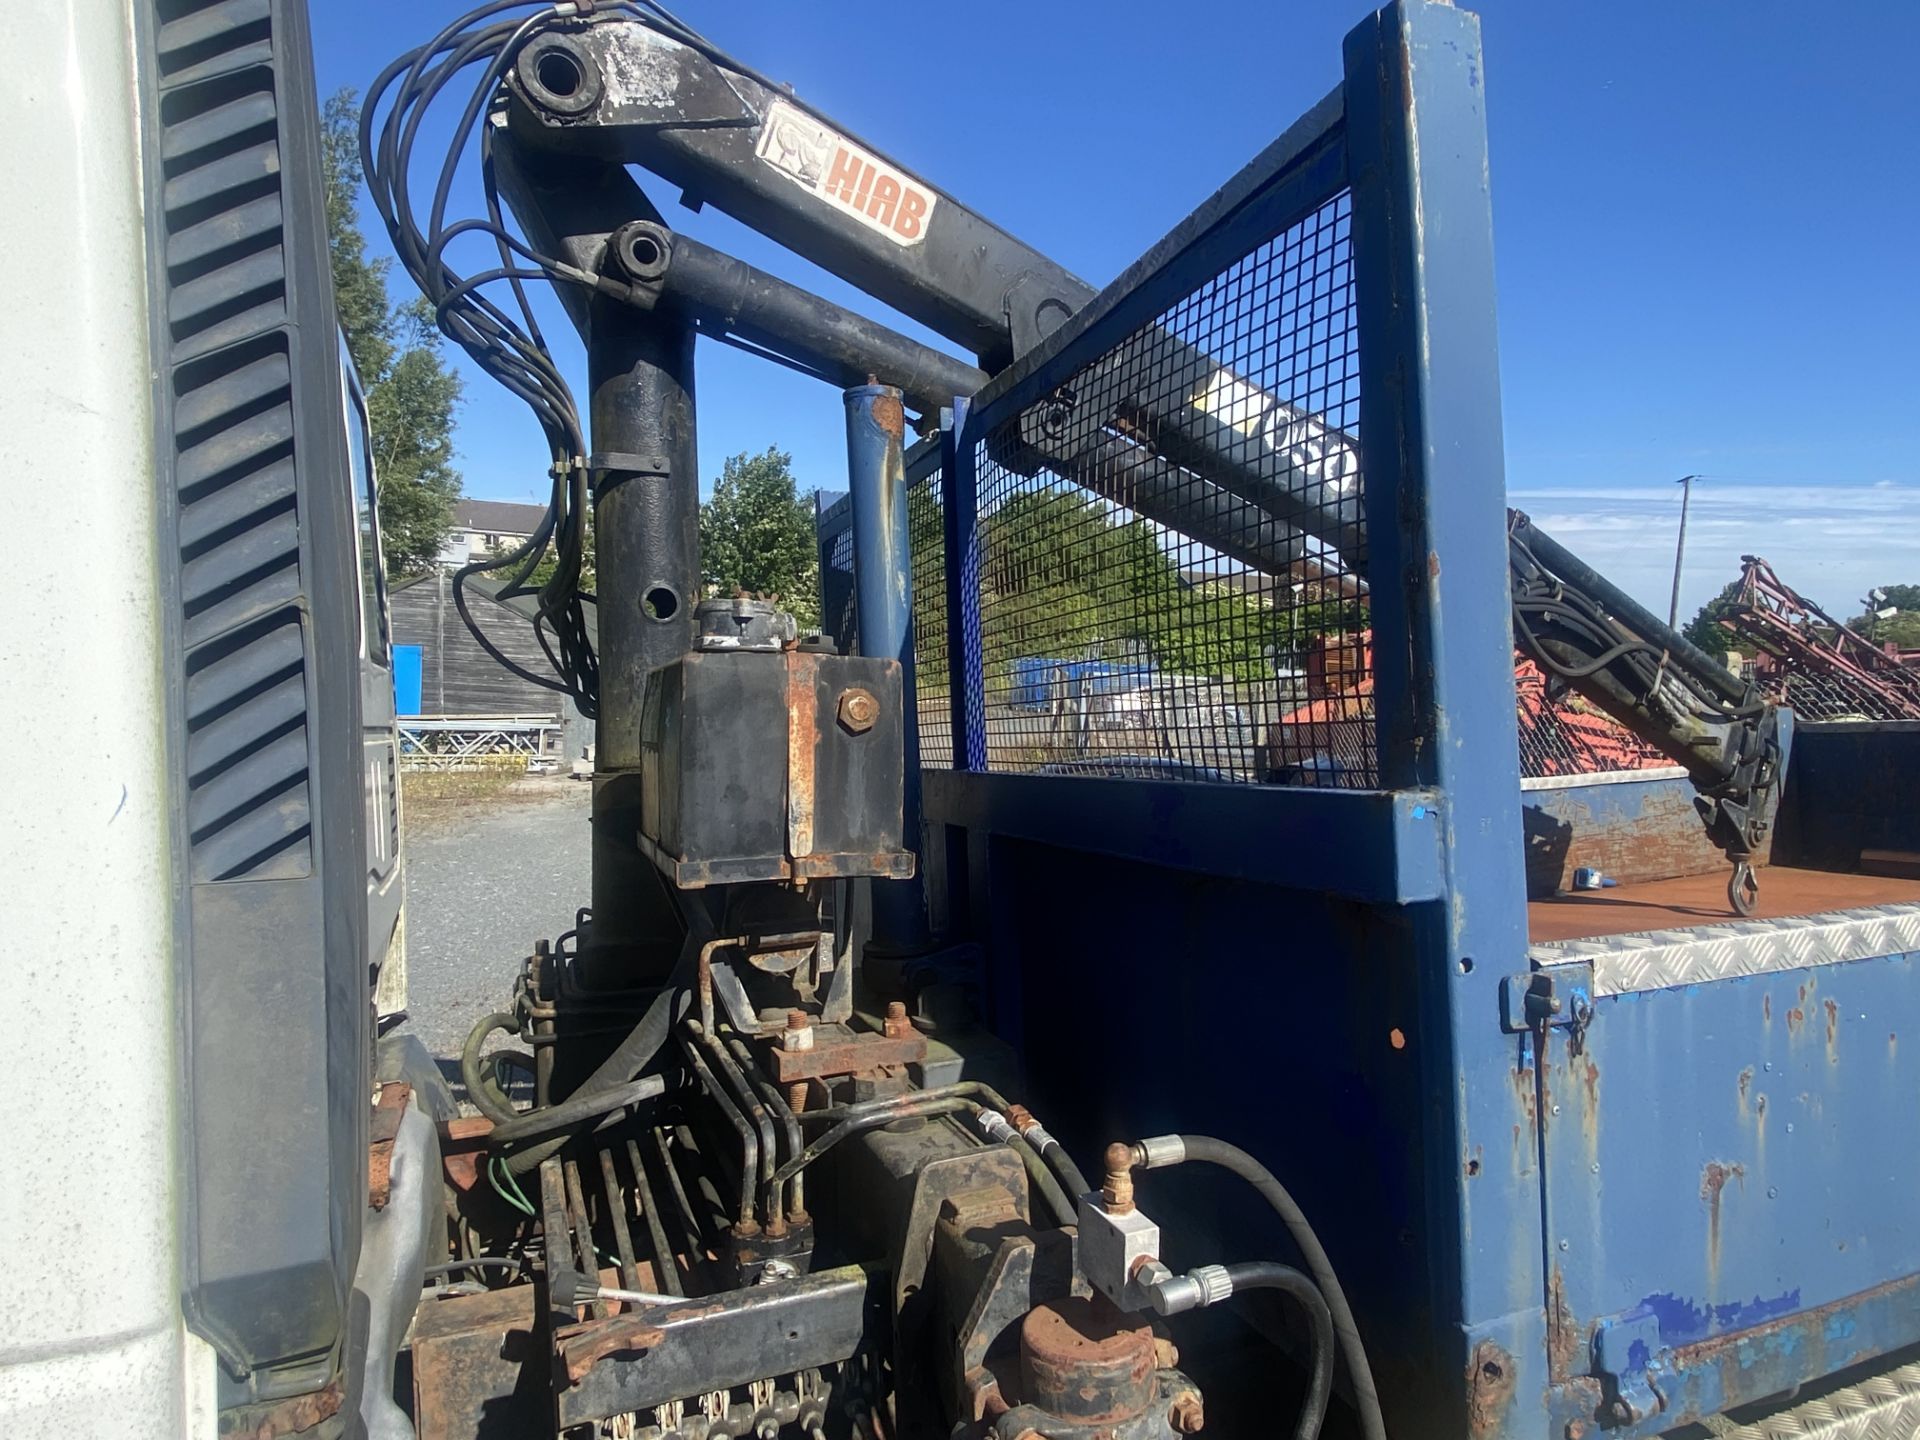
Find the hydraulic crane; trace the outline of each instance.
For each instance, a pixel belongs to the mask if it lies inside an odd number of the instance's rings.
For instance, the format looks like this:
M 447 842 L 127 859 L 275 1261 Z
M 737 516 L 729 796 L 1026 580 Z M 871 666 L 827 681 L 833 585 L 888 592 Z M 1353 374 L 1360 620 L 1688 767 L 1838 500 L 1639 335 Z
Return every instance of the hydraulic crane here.
M 898 1001 L 861 1028 L 854 979 L 865 920 L 860 882 L 913 874 L 901 665 L 797 639 L 791 618 L 759 599 L 699 600 L 693 341 L 705 334 L 850 388 L 870 384 L 898 466 L 901 403 L 926 418 L 1036 353 L 1094 289 L 650 3 L 567 4 L 525 15 L 485 6 L 390 66 L 372 86 L 360 133 L 367 178 L 397 252 L 453 339 L 534 411 L 550 443 L 553 490 L 547 522 L 507 564 L 521 589 L 550 547 L 560 558 L 539 589 L 539 632 L 563 688 L 599 719 L 591 915 L 570 944 L 535 950 L 507 1008 L 475 1026 L 462 1065 L 469 1093 L 491 1120 L 489 1175 L 538 1223 L 561 1425 L 649 1415 L 656 1434 L 824 1433 L 829 1410 L 859 1418 L 884 1402 L 903 1434 L 1159 1436 L 1199 1428 L 1199 1388 L 1155 1347 L 1142 1315 L 1204 1307 L 1250 1286 L 1284 1291 L 1307 1316 L 1313 1372 L 1294 1433 L 1317 1434 L 1338 1352 L 1364 1435 L 1384 1435 L 1368 1361 L 1340 1286 L 1297 1205 L 1246 1155 L 1196 1136 L 1114 1146 L 1096 1192 L 1045 1128 L 958 1062 L 937 1062 Z M 1009 470 L 1055 473 L 1269 576 L 1307 570 L 1365 590 L 1359 442 L 1317 416 L 1254 388 L 1201 346 L 1147 322 L 1079 389 L 1062 388 L 994 443 Z M 1776 711 L 1518 515 L 1511 522 L 1515 635 L 1527 654 L 1688 767 L 1711 835 L 1735 863 L 1729 897 L 1746 911 L 1782 768 Z M 1257 1264 L 1175 1273 L 1160 1261 L 1158 1228 L 1133 1208 L 1131 1170 L 1205 1159 L 1248 1177 L 1288 1223 L 1311 1273 Z M 968 364 L 670 229 L 629 166 L 731 214 L 970 351 Z M 426 208 L 407 187 L 421 111 L 470 67 L 479 71 Z M 551 282 L 586 345 L 591 398 L 583 422 L 525 300 L 529 282 Z M 536 1104 L 516 1109 L 483 1058 L 490 1034 L 525 1038 Z M 450 178 L 477 132 L 487 216 L 446 223 Z M 871 1275 L 855 1261 L 889 1254 L 890 1370 L 870 1354 Z M 716 1213 L 683 1271 L 656 1197 Z M 598 646 L 587 644 L 579 587 L 591 499 L 599 595 Z M 464 235 L 485 237 L 499 265 L 463 276 L 449 252 Z M 651 1263 L 636 1260 L 640 1223 L 652 1228 Z
M 691 340 L 702 334 L 747 347 L 846 387 L 871 377 L 896 386 L 926 416 L 1028 353 L 1096 294 L 1091 286 L 686 28 L 651 12 L 583 7 L 580 19 L 541 26 L 515 47 L 485 116 L 488 163 L 532 243 L 533 273 L 553 278 L 587 340 L 594 373 L 593 435 L 601 457 L 558 456 L 555 463 L 589 468 L 600 499 L 601 583 L 633 593 L 694 594 Z M 1357 441 L 1293 406 L 1255 390 L 1204 351 L 1150 324 L 1080 388 L 1120 400 L 1096 413 L 1063 391 L 1010 442 L 1022 470 L 1049 469 L 1150 519 L 1167 521 L 1252 569 L 1285 576 L 1304 564 L 1356 578 L 1365 560 Z M 1687 768 L 1709 836 L 1733 864 L 1729 901 L 1745 915 L 1757 891 L 1750 861 L 1767 843 L 1783 764 L 1778 716 L 1771 703 L 1517 513 L 1510 526 L 1515 638 L 1524 654 Z M 679 188 L 690 205 L 713 204 L 973 352 L 978 369 L 671 230 L 626 168 L 631 164 Z M 602 655 L 630 694 L 639 674 L 684 648 L 687 631 L 604 612 Z M 628 504 L 613 455 L 658 452 L 664 474 L 651 475 L 646 505 Z M 422 275 L 460 339 L 460 308 L 486 276 L 459 284 Z M 601 718 L 603 763 L 616 772 L 631 763 L 616 706 Z M 403 254 L 438 264 L 450 235 L 409 248 L 404 223 L 394 229 Z

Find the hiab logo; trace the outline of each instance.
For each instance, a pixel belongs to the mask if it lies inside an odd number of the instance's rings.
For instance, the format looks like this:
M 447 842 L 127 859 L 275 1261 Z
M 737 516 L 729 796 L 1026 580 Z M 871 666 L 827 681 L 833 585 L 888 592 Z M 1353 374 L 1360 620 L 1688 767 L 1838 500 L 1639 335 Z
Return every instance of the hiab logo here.
M 758 157 L 811 192 L 903 247 L 917 243 L 924 238 L 937 198 L 917 182 L 785 102 L 775 102 L 761 132 L 756 151 Z

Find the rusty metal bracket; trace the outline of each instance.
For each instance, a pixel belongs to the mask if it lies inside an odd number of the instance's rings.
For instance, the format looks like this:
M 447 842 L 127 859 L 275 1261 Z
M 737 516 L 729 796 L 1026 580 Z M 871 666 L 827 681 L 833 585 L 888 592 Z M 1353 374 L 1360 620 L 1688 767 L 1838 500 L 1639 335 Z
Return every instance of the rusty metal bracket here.
M 1502 1030 L 1512 1034 L 1555 1028 L 1570 1028 L 1582 1037 L 1593 1016 L 1593 975 L 1591 965 L 1577 962 L 1504 977 L 1500 986 Z
M 374 1210 L 384 1210 L 389 1201 L 391 1189 L 391 1157 L 400 1122 L 411 1097 L 411 1086 L 403 1082 L 391 1082 L 382 1086 L 375 1100 L 369 1131 L 368 1172 L 369 1203 Z

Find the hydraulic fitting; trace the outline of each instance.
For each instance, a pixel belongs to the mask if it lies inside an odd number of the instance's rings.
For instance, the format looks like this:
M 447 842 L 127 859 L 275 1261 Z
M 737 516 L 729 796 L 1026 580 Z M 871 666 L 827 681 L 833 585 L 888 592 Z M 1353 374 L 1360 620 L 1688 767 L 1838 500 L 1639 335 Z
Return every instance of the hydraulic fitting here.
M 1187 1159 L 1184 1138 L 1175 1133 L 1141 1140 L 1132 1147 L 1133 1163 L 1140 1168 L 1152 1169 L 1181 1164 Z
M 1160 1245 L 1159 1225 L 1130 1205 L 1125 1211 L 1112 1211 L 1102 1195 L 1090 1194 L 1079 1198 L 1077 1250 L 1079 1266 L 1092 1286 L 1122 1310 L 1133 1311 L 1147 1308 L 1151 1303 L 1150 1293 L 1142 1286 L 1140 1276 L 1155 1273 Z
M 1115 1142 L 1106 1149 L 1106 1173 L 1101 1193 L 1107 1213 L 1116 1215 L 1129 1213 L 1134 1207 L 1131 1170 L 1134 1163 L 1133 1148 L 1121 1142 Z

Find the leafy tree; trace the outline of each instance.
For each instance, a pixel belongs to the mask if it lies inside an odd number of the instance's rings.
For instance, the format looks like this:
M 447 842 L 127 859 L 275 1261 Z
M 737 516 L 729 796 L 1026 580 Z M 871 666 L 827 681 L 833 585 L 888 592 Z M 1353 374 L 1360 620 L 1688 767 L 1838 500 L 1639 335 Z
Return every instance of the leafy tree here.
M 1682 629 L 1684 637 L 1702 650 L 1713 655 L 1726 654 L 1735 642 L 1734 634 L 1718 622 L 1733 613 L 1742 587 L 1742 580 L 1737 579 L 1728 583 L 1689 620 Z
M 1878 587 L 1885 596 L 1875 611 L 1866 611 L 1847 623 L 1852 630 L 1877 644 L 1893 643 L 1903 649 L 1920 648 L 1920 584 L 1890 584 Z M 1892 607 L 1899 613 L 1885 619 L 1880 618 L 1876 610 Z
M 775 597 L 804 625 L 819 624 L 819 580 L 813 504 L 799 495 L 789 454 L 771 446 L 760 455 L 737 454 L 726 459 L 711 499 L 701 506 L 699 529 L 704 579 L 724 594 L 737 590 Z
M 358 152 L 356 95 L 343 88 L 324 107 L 321 145 L 331 265 L 339 321 L 366 394 L 378 485 L 378 509 L 387 563 L 397 578 L 427 570 L 440 551 L 462 489 L 453 465 L 452 422 L 461 397 L 461 381 L 445 364 L 431 307 L 421 297 L 396 307 L 389 300 L 386 281 L 390 261 L 370 258 L 358 221 L 356 194 L 363 177 Z
M 1863 611 L 1861 615 L 1848 622 L 1849 627 L 1858 634 L 1880 644 L 1891 642 L 1904 649 L 1920 647 L 1920 584 L 1890 584 L 1878 587 L 1885 597 L 1875 611 Z M 1877 609 L 1895 608 L 1900 613 L 1885 619 L 1878 618 Z
M 1016 494 L 982 517 L 982 634 L 987 651 L 1006 665 L 1019 656 L 1147 658 L 1166 671 L 1234 680 L 1258 680 L 1270 677 L 1273 654 L 1297 655 L 1316 634 L 1364 626 L 1355 606 L 1332 601 L 1276 606 L 1230 583 L 1189 583 L 1150 523 L 1090 500 L 1079 490 L 1049 486 Z

